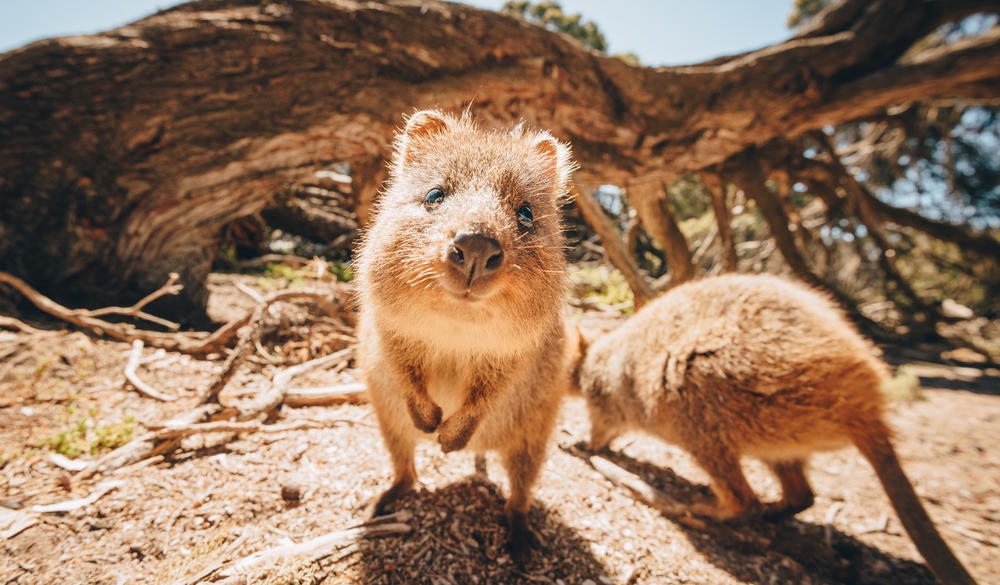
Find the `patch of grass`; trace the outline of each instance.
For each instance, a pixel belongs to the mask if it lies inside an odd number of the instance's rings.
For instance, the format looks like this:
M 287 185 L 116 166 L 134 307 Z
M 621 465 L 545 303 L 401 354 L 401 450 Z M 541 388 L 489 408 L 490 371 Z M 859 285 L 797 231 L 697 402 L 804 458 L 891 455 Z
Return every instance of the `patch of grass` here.
M 926 399 L 923 393 L 920 385 L 919 376 L 905 365 L 899 368 L 894 376 L 883 384 L 880 390 L 890 401 L 918 401 Z
M 92 412 L 87 416 L 80 418 L 58 433 L 42 439 L 39 446 L 69 457 L 76 457 L 82 454 L 96 454 L 122 446 L 130 441 L 138 424 L 134 417 L 129 416 L 119 422 L 101 425 L 97 425 Z
M 354 278 L 354 273 L 353 268 L 350 263 L 341 261 L 334 262 L 329 265 L 329 271 L 336 277 L 338 281 L 345 282 L 351 282 Z
M 138 423 L 135 418 L 128 415 L 125 419 L 119 422 L 96 427 L 94 431 L 96 439 L 91 445 L 91 453 L 97 453 L 117 448 L 129 442 L 134 434 Z
M 572 267 L 569 272 L 569 279 L 572 287 L 571 294 L 581 299 L 618 308 L 622 313 L 630 313 L 634 311 L 634 299 L 633 294 L 624 277 L 617 269 L 602 265 L 584 265 Z
M 291 281 L 298 280 L 304 278 L 303 273 L 298 269 L 287 264 L 275 263 L 268 263 L 264 265 L 263 273 L 265 278 L 284 279 Z

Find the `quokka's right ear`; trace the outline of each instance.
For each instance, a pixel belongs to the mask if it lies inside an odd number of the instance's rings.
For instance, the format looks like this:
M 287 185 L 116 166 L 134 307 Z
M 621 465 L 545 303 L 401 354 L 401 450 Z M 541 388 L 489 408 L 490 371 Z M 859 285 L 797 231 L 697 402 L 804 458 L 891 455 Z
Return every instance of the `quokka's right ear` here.
M 448 127 L 450 120 L 448 116 L 437 110 L 421 110 L 409 117 L 403 131 L 397 135 L 395 146 L 395 157 L 397 165 L 405 165 L 411 163 L 421 151 L 421 147 L 435 136 L 445 131 Z

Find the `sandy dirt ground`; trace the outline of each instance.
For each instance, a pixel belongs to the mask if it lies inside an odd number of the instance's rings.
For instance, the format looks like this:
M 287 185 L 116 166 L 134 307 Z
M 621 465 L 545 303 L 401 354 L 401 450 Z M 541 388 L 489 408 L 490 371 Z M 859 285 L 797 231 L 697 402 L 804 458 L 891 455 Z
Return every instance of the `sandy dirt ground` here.
M 36 333 L 0 332 L 0 584 L 250 583 L 551 584 L 576 585 L 701 583 L 709 584 L 866 583 L 919 585 L 935 582 L 900 525 L 872 471 L 854 449 L 812 458 L 809 471 L 818 498 L 813 507 L 787 522 L 734 525 L 676 521 L 643 504 L 564 448 L 586 438 L 588 425 L 581 400 L 567 398 L 529 514 L 543 546 L 521 567 L 504 552 L 503 499 L 508 487 L 499 461 L 489 458 L 487 476 L 476 475 L 470 453 L 442 454 L 436 444 L 422 444 L 416 461 L 423 485 L 399 504 L 399 517 L 364 527 L 366 503 L 389 485 L 391 470 L 371 408 L 366 403 L 281 409 L 279 417 L 242 434 L 212 433 L 192 435 L 175 451 L 84 480 L 51 454 L 77 430 L 87 451 L 70 459 L 91 461 L 126 428 L 142 429 L 189 409 L 222 368 L 223 356 L 201 359 L 146 347 L 139 373 L 147 383 L 179 399 L 167 403 L 138 394 L 123 377 L 131 346 L 75 332 L 55 330 Z M 921 388 L 910 398 L 892 403 L 890 420 L 904 467 L 946 540 L 982 584 L 1000 583 L 1000 372 L 995 366 L 961 366 L 908 353 L 888 361 L 919 377 Z M 629 435 L 614 442 L 614 461 L 682 502 L 707 491 L 705 476 L 684 452 L 641 435 Z M 252 308 L 255 301 L 233 288 L 235 281 L 256 287 L 255 277 L 213 275 L 212 316 L 224 321 Z M 223 402 L 250 399 L 272 380 L 279 366 L 259 359 L 242 367 L 223 392 Z M 280 557 L 254 564 L 251 554 L 332 534 L 313 556 Z M 349 367 L 312 372 L 294 384 L 315 386 L 350 381 L 355 373 Z M 776 498 L 777 486 L 760 463 L 745 462 L 750 481 L 764 498 Z M 46 512 L 45 506 L 77 500 L 75 510 Z M 277 346 L 264 349 L 271 358 L 281 354 Z

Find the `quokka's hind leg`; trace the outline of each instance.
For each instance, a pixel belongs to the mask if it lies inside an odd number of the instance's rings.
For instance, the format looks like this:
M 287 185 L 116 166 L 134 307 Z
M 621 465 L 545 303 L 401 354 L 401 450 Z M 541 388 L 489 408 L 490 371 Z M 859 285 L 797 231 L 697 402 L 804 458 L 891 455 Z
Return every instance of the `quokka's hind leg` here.
M 738 457 L 733 453 L 715 451 L 711 453 L 692 453 L 698 463 L 711 478 L 711 487 L 715 497 L 715 502 L 695 502 L 690 507 L 691 513 L 721 520 L 738 520 L 758 514 L 761 509 L 761 505 L 743 473 Z
M 476 475 L 484 478 L 488 477 L 488 469 L 486 457 L 485 453 L 476 453 L 474 459 L 474 469 Z
M 504 508 L 509 533 L 508 550 L 516 562 L 522 563 L 529 557 L 531 548 L 539 545 L 539 540 L 529 526 L 527 515 L 530 505 L 531 489 L 537 478 L 541 466 L 544 461 L 546 445 L 544 440 L 540 440 L 536 437 L 521 437 L 515 444 L 502 452 L 503 463 L 508 475 L 511 492 Z
M 370 516 L 374 517 L 387 513 L 390 506 L 398 499 L 413 490 L 417 477 L 414 460 L 416 439 L 413 432 L 408 429 L 402 429 L 395 425 L 382 423 L 381 427 L 384 444 L 389 452 L 392 461 L 394 472 L 394 480 L 392 485 L 375 500 L 370 509 Z
M 769 466 L 780 482 L 782 491 L 781 501 L 764 503 L 763 512 L 764 518 L 768 520 L 777 520 L 793 516 L 798 513 L 811 507 L 814 502 L 814 495 L 805 473 L 805 460 L 784 461 L 768 462 Z

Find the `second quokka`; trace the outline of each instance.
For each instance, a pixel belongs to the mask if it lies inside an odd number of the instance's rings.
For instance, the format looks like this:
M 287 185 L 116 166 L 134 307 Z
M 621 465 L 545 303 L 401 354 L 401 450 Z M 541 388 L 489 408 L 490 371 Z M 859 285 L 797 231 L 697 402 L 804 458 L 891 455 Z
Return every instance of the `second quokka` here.
M 362 367 L 395 473 L 394 483 L 374 504 L 378 514 L 415 486 L 414 450 L 418 438 L 435 438 L 445 453 L 466 448 L 477 452 L 498 451 L 510 479 L 510 494 L 505 506 L 511 552 L 517 558 L 526 552 L 533 537 L 527 522 L 530 493 L 546 454 L 547 444 L 568 379 L 565 354 L 564 293 L 565 265 L 559 207 L 572 169 L 568 148 L 545 132 L 516 128 L 511 131 L 484 131 L 467 117 L 458 118 L 432 110 L 412 114 L 396 141 L 389 181 L 357 258 L 360 309 L 359 344 Z
M 888 368 L 871 354 L 871 348 L 827 298 L 793 281 L 765 275 L 725 275 L 682 284 L 642 308 L 617 329 L 598 338 L 587 349 L 574 374 L 576 384 L 587 400 L 591 421 L 591 449 L 604 449 L 619 432 L 638 428 L 686 450 L 709 475 L 716 502 L 692 504 L 689 511 L 723 520 L 758 514 L 774 518 L 792 515 L 813 505 L 813 493 L 803 470 L 809 454 L 854 444 L 873 467 L 906 530 L 936 577 L 945 585 L 974 585 L 973 579 L 940 536 L 899 464 L 884 417 L 884 399 L 879 389 L 888 376 Z M 739 464 L 742 456 L 756 457 L 768 464 L 781 483 L 782 500 L 762 504 L 752 490 Z

